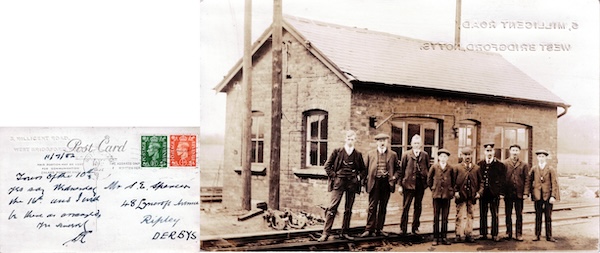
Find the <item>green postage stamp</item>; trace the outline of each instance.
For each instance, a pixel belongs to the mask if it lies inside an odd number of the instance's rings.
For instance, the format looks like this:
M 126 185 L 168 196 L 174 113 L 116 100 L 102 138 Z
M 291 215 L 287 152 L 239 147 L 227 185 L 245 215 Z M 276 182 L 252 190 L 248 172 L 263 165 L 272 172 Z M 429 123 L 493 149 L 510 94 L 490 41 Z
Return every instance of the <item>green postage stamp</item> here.
M 141 136 L 141 167 L 158 167 L 162 168 L 167 167 L 167 136 Z

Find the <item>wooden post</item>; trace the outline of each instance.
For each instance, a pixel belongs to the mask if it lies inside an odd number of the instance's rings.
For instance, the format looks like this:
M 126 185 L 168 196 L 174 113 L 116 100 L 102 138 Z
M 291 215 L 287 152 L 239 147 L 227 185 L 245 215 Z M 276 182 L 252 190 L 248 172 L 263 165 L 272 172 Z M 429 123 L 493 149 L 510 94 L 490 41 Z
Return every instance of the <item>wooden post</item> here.
M 252 90 L 252 59 L 251 36 L 251 17 L 252 9 L 251 0 L 245 0 L 244 29 L 244 44 L 243 67 L 243 89 L 244 105 L 242 109 L 243 110 L 242 137 L 242 175 L 243 185 L 242 208 L 245 210 L 251 210 L 251 163 L 252 151 L 251 130 L 252 112 L 251 114 L 252 102 L 251 96 Z
M 460 35 L 461 17 L 461 0 L 456 0 L 456 11 L 455 30 L 455 41 L 454 43 L 455 47 L 460 47 Z
M 272 100 L 271 135 L 269 186 L 269 199 L 268 206 L 270 209 L 279 210 L 280 176 L 280 157 L 281 135 L 282 101 L 282 86 L 283 82 L 282 77 L 282 5 L 281 0 L 274 0 L 272 32 L 272 82 Z

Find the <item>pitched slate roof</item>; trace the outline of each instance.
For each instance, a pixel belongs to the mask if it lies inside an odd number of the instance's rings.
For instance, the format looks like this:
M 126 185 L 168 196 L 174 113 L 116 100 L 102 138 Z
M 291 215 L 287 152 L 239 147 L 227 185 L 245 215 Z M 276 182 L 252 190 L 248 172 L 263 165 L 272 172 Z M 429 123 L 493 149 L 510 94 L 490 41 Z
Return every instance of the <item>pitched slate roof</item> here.
M 316 56 L 327 62 L 334 71 L 344 73 L 340 76 L 346 83 L 358 81 L 365 83 L 376 83 L 397 86 L 463 93 L 464 94 L 480 95 L 567 106 L 564 101 L 509 62 L 497 53 L 451 50 L 421 50 L 426 41 L 385 33 L 315 21 L 291 16 L 285 16 L 283 27 L 311 49 L 316 52 Z M 230 77 L 242 69 L 240 64 L 230 71 Z M 231 78 L 227 78 L 216 89 L 220 92 Z M 263 36 L 271 36 L 268 30 Z

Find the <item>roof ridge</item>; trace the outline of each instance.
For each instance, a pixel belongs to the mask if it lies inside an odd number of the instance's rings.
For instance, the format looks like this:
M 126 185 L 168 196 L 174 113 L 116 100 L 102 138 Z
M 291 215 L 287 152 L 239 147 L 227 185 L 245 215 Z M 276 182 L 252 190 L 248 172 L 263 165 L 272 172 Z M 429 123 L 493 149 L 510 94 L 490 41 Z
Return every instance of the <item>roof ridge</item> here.
M 283 14 L 284 19 L 291 19 L 296 21 L 303 22 L 315 25 L 332 27 L 333 28 L 340 28 L 350 30 L 356 32 L 365 33 L 365 32 L 373 34 L 383 35 L 397 39 L 401 39 L 414 42 L 423 43 L 430 43 L 435 44 L 441 42 L 435 42 L 428 40 L 410 37 L 382 31 L 372 30 L 368 28 L 364 28 L 354 27 L 312 19 L 291 15 L 287 14 Z M 494 52 L 484 51 L 466 50 L 465 48 L 461 48 L 458 50 L 442 50 L 449 52 L 464 52 L 480 54 L 498 56 L 504 58 L 500 53 Z M 449 42 L 445 44 L 450 44 Z

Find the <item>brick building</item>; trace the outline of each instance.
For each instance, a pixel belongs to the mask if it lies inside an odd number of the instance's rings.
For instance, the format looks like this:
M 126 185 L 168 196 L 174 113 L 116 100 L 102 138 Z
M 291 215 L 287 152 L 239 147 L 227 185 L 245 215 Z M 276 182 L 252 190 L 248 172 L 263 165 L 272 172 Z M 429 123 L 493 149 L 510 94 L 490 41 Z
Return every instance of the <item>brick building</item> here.
M 281 132 L 280 191 L 280 207 L 321 212 L 317 205 L 326 205 L 329 199 L 323 165 L 332 150 L 343 145 L 343 131 L 350 128 L 357 132 L 357 149 L 365 153 L 375 147 L 373 136 L 381 132 L 390 134 L 392 149 L 400 154 L 410 149 L 409 143 L 412 135 L 419 134 L 423 137 L 424 148 L 435 161 L 437 149 L 445 148 L 453 152 L 449 163 L 456 163 L 463 147 L 472 146 L 478 159 L 483 155 L 481 144 L 491 141 L 496 142 L 496 157 L 507 158 L 509 144 L 518 143 L 523 147 L 523 159 L 532 162 L 532 151 L 543 148 L 549 150 L 555 158 L 557 147 L 557 117 L 565 113 L 569 105 L 521 71 L 498 54 L 467 51 L 423 50 L 424 41 L 378 32 L 286 16 L 283 25 L 283 88 Z M 269 28 L 253 46 L 252 129 L 253 153 L 252 199 L 268 200 L 268 180 L 270 152 L 271 85 L 272 57 Z M 242 81 L 241 59 L 214 90 L 227 93 L 224 167 L 223 204 L 231 208 L 240 208 L 242 188 L 241 167 L 241 118 L 238 113 L 243 105 L 240 86 Z M 364 213 L 367 205 L 367 195 L 360 195 L 355 204 L 354 213 Z M 399 194 L 393 194 L 390 203 L 399 203 Z M 554 166 L 557 159 L 550 159 Z

